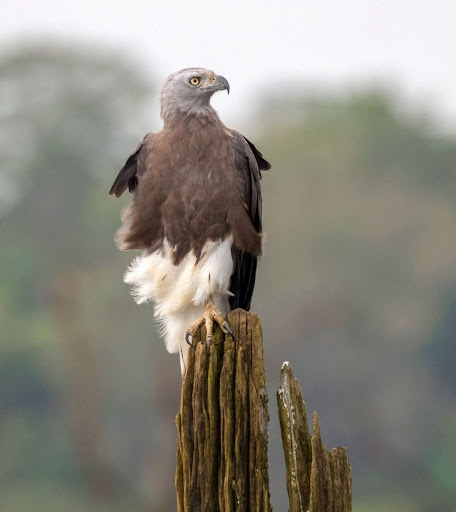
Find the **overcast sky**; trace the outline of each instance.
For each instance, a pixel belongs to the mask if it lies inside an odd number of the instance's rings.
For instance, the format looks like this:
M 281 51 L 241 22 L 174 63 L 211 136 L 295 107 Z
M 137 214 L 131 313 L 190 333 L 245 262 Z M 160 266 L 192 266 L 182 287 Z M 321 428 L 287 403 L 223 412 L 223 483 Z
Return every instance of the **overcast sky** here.
M 410 99 L 425 102 L 456 125 L 456 0 L 329 0 L 269 2 L 265 0 L 244 1 L 186 0 L 137 1 L 87 0 L 72 1 L 58 0 L 1 0 L 3 4 L 0 37 L 2 41 L 40 36 L 66 38 L 76 37 L 113 46 L 127 53 L 134 51 L 154 75 L 161 79 L 171 72 L 184 67 L 205 66 L 229 78 L 232 92 L 230 98 L 219 96 L 215 104 L 226 121 L 244 114 L 255 100 L 257 91 L 273 86 L 277 89 L 281 84 L 318 82 L 331 88 L 341 83 L 360 84 L 377 80 L 395 83 Z

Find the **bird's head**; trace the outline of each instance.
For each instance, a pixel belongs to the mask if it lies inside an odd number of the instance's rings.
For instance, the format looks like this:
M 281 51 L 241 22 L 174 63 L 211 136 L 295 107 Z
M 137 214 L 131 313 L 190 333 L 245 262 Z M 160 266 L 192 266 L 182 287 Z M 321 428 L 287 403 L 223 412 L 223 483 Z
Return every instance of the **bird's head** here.
M 206 115 L 210 113 L 215 113 L 214 109 L 210 106 L 210 98 L 216 91 L 225 90 L 229 93 L 230 89 L 229 83 L 223 76 L 217 75 L 212 71 L 204 68 L 186 68 L 170 75 L 165 81 L 160 92 L 161 115 L 164 120 L 174 113 L 181 112 L 189 114 L 202 115 Z

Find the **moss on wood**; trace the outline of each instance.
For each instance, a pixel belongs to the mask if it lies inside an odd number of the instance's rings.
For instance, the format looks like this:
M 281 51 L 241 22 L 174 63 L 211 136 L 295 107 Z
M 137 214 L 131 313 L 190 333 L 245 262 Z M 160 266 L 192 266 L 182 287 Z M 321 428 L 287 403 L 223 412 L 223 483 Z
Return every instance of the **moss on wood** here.
M 178 443 L 176 476 L 177 512 L 271 512 L 269 489 L 267 449 L 268 439 L 268 403 L 263 362 L 262 330 L 259 318 L 254 314 L 238 309 L 229 314 L 228 321 L 234 333 L 234 338 L 224 335 L 219 328 L 215 329 L 213 343 L 209 349 L 201 339 L 205 339 L 204 327 L 197 333 L 187 358 L 187 371 L 183 381 L 180 410 L 176 420 Z M 287 363 L 282 366 L 281 383 L 277 394 L 279 415 L 287 474 L 287 487 L 291 512 L 351 512 L 352 481 L 348 453 L 345 448 L 334 448 L 329 454 L 321 437 L 318 415 L 314 412 L 312 437 L 309 431 L 306 408 L 298 382 Z
M 204 511 L 209 512 L 270 512 L 267 454 L 267 426 L 268 416 L 263 357 L 261 322 L 256 315 L 238 309 L 229 313 L 228 321 L 235 335 L 234 340 L 229 336 L 224 336 L 220 329 L 215 330 L 213 343 L 209 350 L 201 341 L 201 332 L 194 339 L 194 346 L 190 349 L 187 364 L 187 371 L 183 382 L 180 412 L 177 417 L 178 443 L 176 482 L 178 512 Z
M 328 452 L 321 436 L 319 420 L 316 412 L 313 417 L 313 434 L 310 436 L 307 420 L 306 408 L 299 385 L 288 363 L 284 363 L 281 373 L 281 382 L 277 395 L 279 414 L 287 477 L 287 487 L 291 512 L 352 512 L 352 479 L 347 449 L 338 447 Z

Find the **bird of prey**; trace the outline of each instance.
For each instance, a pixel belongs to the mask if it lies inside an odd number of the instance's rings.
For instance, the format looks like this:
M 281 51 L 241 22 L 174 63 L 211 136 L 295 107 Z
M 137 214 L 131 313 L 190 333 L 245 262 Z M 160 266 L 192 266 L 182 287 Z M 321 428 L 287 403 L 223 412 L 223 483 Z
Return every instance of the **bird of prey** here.
M 262 250 L 262 206 L 260 186 L 261 172 L 270 169 L 270 165 L 252 143 L 239 133 L 226 127 L 210 103 L 211 96 L 217 91 L 226 90 L 229 94 L 230 88 L 227 79 L 205 68 L 187 68 L 170 75 L 161 87 L 160 100 L 163 127 L 161 131 L 147 134 L 129 157 L 115 180 L 109 193 L 119 197 L 128 189 L 132 194 L 132 203 L 123 211 L 121 227 L 114 238 L 120 250 L 140 249 L 143 253 L 134 259 L 124 277 L 124 281 L 133 286 L 132 294 L 138 304 L 152 300 L 155 305 L 155 315 L 161 323 L 166 347 L 170 353 L 180 352 L 181 370 L 184 375 L 189 339 L 205 323 L 208 343 L 212 340 L 214 321 L 227 333 L 232 332 L 224 317 L 229 311 L 238 307 L 249 310 L 254 287 L 257 262 Z

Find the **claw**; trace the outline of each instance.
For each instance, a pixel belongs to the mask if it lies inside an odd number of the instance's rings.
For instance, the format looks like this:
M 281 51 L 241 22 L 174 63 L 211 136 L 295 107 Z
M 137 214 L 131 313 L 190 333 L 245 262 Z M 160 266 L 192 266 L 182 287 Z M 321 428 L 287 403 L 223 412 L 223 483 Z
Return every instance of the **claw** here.
M 227 321 L 223 317 L 221 313 L 215 305 L 211 296 L 206 302 L 203 315 L 194 321 L 194 322 L 187 330 L 185 336 L 185 340 L 188 345 L 193 346 L 193 340 L 190 342 L 190 336 L 194 336 L 202 325 L 206 325 L 206 346 L 209 350 L 213 340 L 213 331 L 214 323 L 220 326 L 222 330 L 225 334 L 230 334 L 234 339 L 234 334 Z
M 234 334 L 228 323 L 229 322 L 224 322 L 223 326 L 222 326 L 234 339 Z

